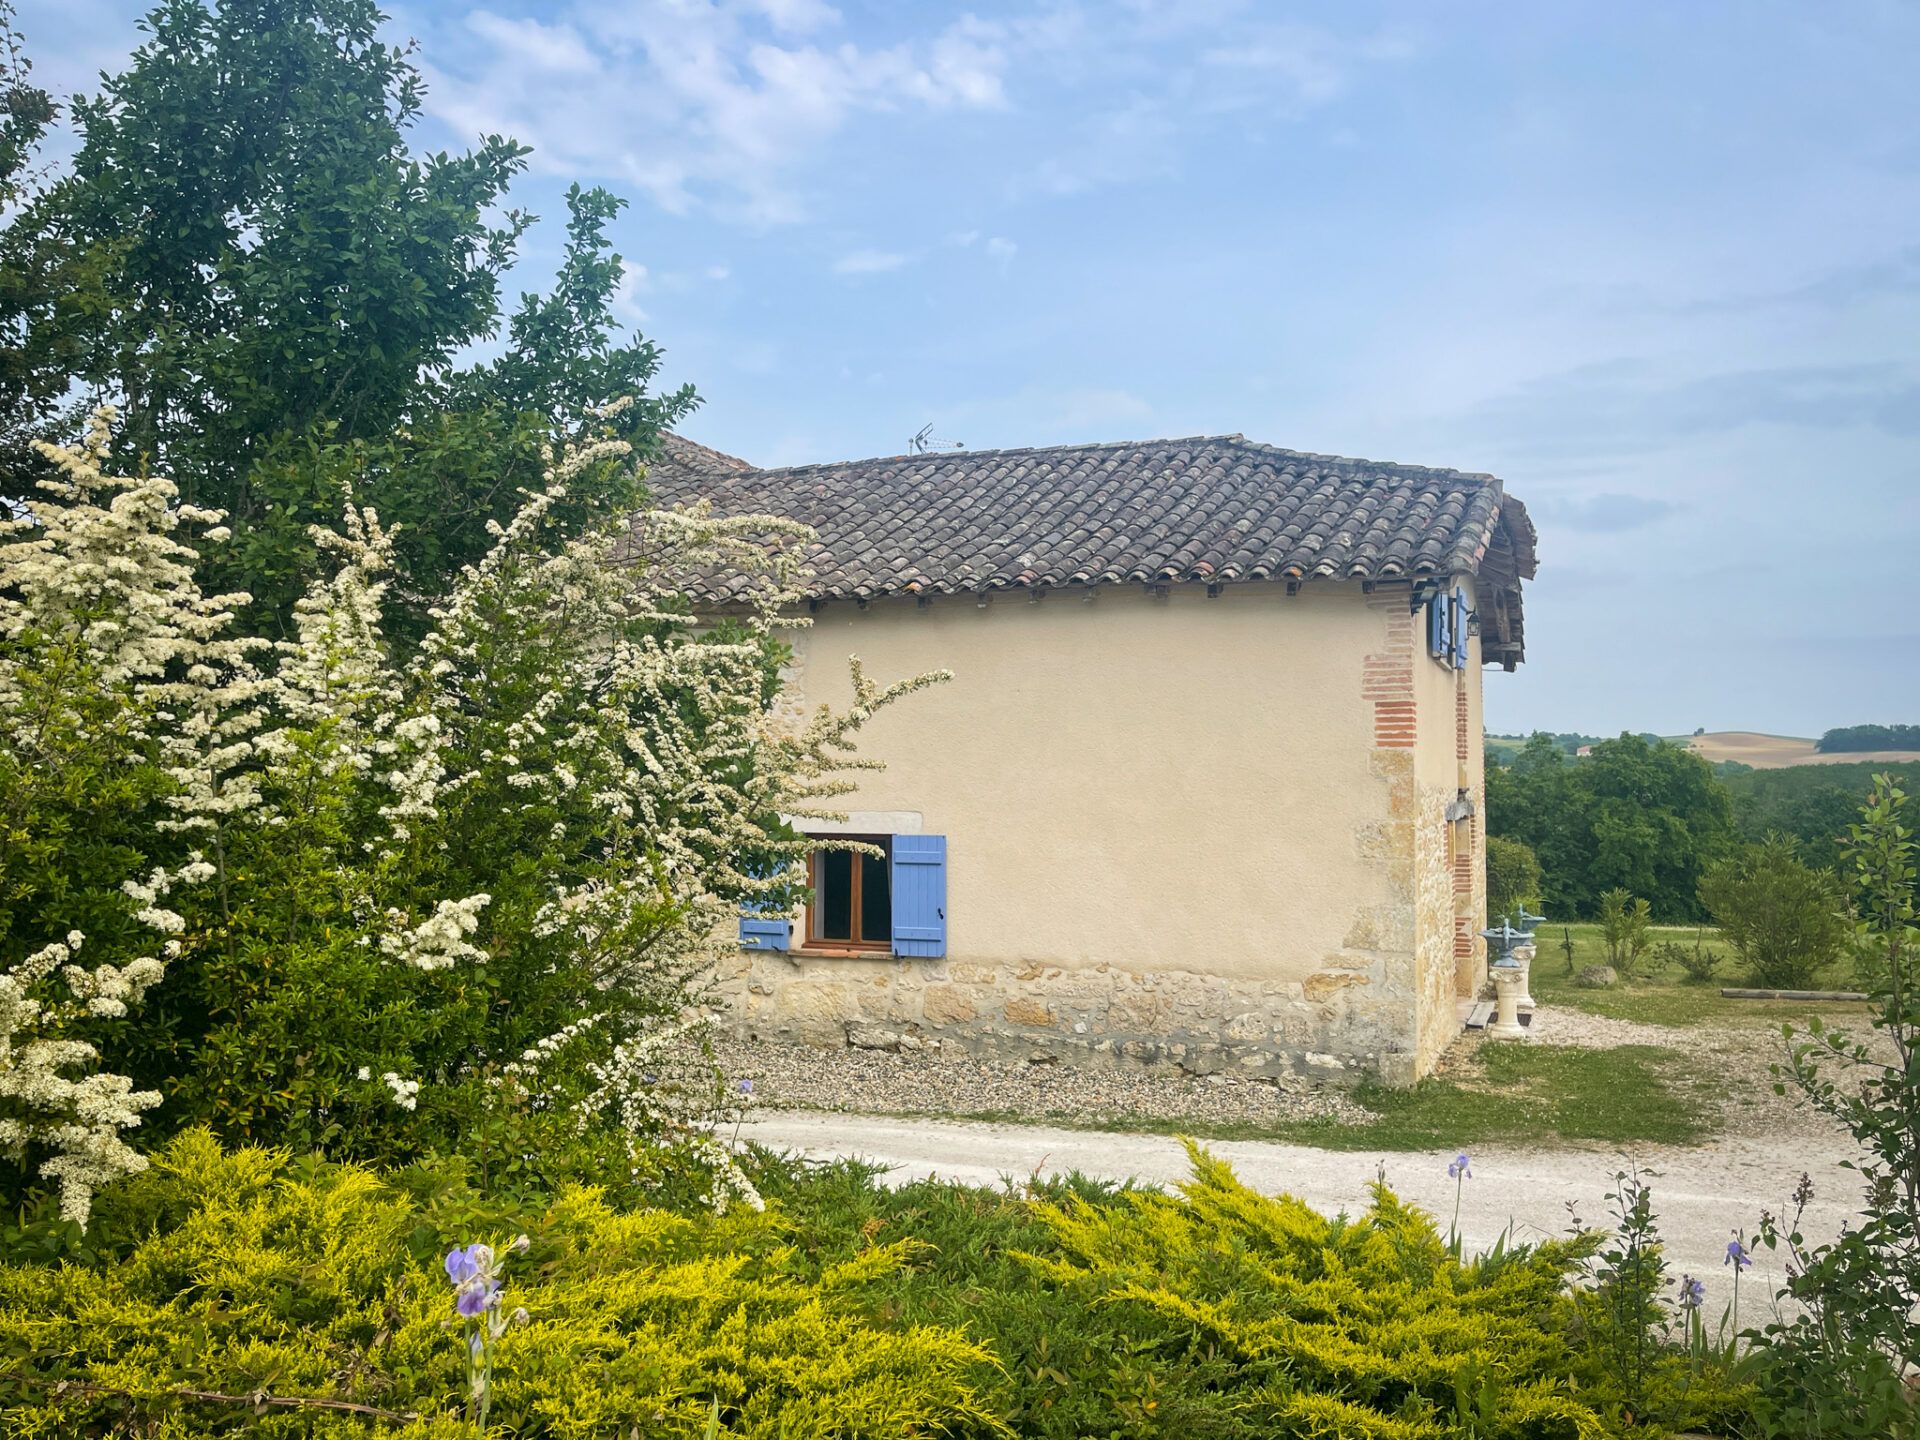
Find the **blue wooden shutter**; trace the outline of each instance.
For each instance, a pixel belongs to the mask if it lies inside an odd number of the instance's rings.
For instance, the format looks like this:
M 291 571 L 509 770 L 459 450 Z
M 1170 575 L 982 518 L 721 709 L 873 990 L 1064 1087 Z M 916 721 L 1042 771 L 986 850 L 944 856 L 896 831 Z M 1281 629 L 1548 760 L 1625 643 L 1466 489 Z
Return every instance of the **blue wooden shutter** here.
M 757 912 L 764 907 L 752 905 L 744 909 L 739 924 L 739 944 L 744 949 L 788 951 L 791 945 L 791 922 L 783 917 L 764 918 Z
M 1450 647 L 1448 624 L 1448 606 L 1444 596 L 1436 594 L 1429 600 L 1427 609 L 1428 623 L 1428 645 L 1430 656 L 1436 659 L 1447 659 Z
M 739 926 L 739 946 L 744 949 L 787 951 L 791 948 L 791 922 L 784 916 L 766 913 L 776 908 L 765 902 L 754 902 L 743 905 Z M 750 866 L 750 872 L 762 877 L 767 871 Z
M 927 958 L 944 956 L 946 949 L 946 837 L 939 835 L 894 835 L 891 847 L 892 950 L 896 956 Z
M 1453 593 L 1450 618 L 1453 652 L 1452 660 L 1455 669 L 1465 669 L 1468 663 L 1468 609 L 1463 590 L 1456 588 Z

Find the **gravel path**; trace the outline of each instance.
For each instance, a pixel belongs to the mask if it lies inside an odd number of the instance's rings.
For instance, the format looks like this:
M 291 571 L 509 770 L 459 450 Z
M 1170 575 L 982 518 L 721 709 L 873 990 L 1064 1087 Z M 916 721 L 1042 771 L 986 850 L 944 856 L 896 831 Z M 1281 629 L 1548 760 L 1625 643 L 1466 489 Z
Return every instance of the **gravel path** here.
M 1236 1077 L 1195 1077 L 1167 1069 L 1114 1066 L 1102 1068 L 984 1061 L 957 1053 L 927 1051 L 833 1050 L 722 1038 L 715 1045 L 721 1069 L 731 1079 L 752 1078 L 756 1100 L 766 1105 L 813 1109 L 949 1115 L 978 1114 L 1037 1120 L 1197 1120 L 1251 1123 L 1322 1119 L 1340 1123 L 1365 1123 L 1371 1115 L 1344 1090 L 1296 1082 L 1285 1085 Z

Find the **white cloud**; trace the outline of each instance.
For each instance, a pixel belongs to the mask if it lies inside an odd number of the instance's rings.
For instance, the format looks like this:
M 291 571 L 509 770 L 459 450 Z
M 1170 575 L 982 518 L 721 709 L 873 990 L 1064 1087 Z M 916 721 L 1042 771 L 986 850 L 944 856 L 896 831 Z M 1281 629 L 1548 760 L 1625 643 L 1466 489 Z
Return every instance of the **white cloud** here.
M 520 65 L 552 74 L 578 74 L 598 69 L 598 60 L 577 30 L 569 24 L 549 25 L 533 19 L 512 19 L 481 8 L 468 14 L 464 23 L 472 33 L 498 50 L 513 55 Z
M 708 266 L 704 273 L 707 279 L 713 281 L 723 281 L 729 278 L 731 273 L 730 268 L 724 264 L 716 264 Z
M 749 0 L 748 8 L 763 14 L 777 30 L 791 34 L 802 34 L 829 27 L 838 23 L 841 17 L 838 11 L 821 0 Z
M 1082 116 L 1075 127 L 1055 142 L 1053 150 L 1023 175 L 1015 176 L 1010 187 L 1015 196 L 1036 192 L 1059 197 L 1073 196 L 1104 186 L 1173 174 L 1177 170 L 1182 128 L 1191 119 L 1187 108 L 1151 95 L 1134 95 L 1118 106 Z
M 842 256 L 832 266 L 834 273 L 844 275 L 858 275 L 882 273 L 898 270 L 907 263 L 907 256 L 898 253 L 868 249 L 859 249 Z
M 988 239 L 984 248 L 987 256 L 994 261 L 1003 271 L 1010 266 L 1018 250 L 1017 244 L 1008 238 L 995 236 Z
M 645 266 L 627 263 L 611 297 L 611 306 L 616 316 L 628 324 L 637 325 L 645 323 L 648 317 L 636 298 L 648 288 L 648 273 Z
M 1225 82 L 1225 91 L 1216 90 L 1211 100 L 1222 108 L 1276 108 L 1297 113 L 1329 103 L 1349 91 L 1357 73 L 1368 67 L 1413 59 L 1418 48 L 1412 33 L 1403 29 L 1388 29 L 1353 37 L 1310 25 L 1281 23 L 1261 27 L 1237 38 L 1235 44 L 1210 47 L 1202 55 L 1203 63 L 1214 70 L 1216 81 L 1238 74 L 1243 83 Z
M 639 188 L 668 213 L 713 212 L 755 225 L 781 224 L 806 217 L 805 168 L 858 115 L 914 108 L 937 112 L 1001 107 L 1007 102 L 1001 75 L 1008 61 L 996 27 L 966 18 L 892 44 L 825 43 L 817 34 L 840 23 L 836 10 L 815 0 L 575 0 L 550 21 L 516 18 L 485 8 L 469 11 L 456 28 L 427 38 L 428 109 L 463 141 L 485 132 L 512 134 L 534 147 L 533 164 L 556 175 L 589 176 Z

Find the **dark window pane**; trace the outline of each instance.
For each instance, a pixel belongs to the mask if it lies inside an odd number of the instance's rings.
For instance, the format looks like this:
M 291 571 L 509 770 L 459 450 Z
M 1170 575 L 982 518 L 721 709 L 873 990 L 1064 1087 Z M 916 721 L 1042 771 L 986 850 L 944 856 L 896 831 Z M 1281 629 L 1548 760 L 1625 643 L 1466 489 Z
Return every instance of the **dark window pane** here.
M 868 942 L 890 941 L 892 932 L 888 861 L 882 857 L 862 856 L 861 936 Z
M 820 939 L 852 940 L 852 857 L 847 851 L 826 851 L 819 854 L 820 887 L 817 902 L 819 909 Z

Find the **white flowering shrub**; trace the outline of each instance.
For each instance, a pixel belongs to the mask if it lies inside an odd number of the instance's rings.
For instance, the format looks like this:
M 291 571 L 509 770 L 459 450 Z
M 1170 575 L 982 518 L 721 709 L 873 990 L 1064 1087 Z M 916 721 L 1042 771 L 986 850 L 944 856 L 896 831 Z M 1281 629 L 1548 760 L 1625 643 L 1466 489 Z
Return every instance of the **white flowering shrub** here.
M 217 515 L 179 504 L 174 486 L 158 478 L 109 476 L 111 411 L 96 416 L 80 448 L 45 451 L 54 468 L 32 513 L 0 519 L 0 1164 L 55 1183 L 62 1215 L 84 1224 L 94 1187 L 142 1164 L 125 1137 L 161 1097 L 129 1077 L 101 1068 L 99 1046 L 161 978 L 186 926 L 173 892 L 209 877 L 212 869 L 185 834 L 156 843 L 159 822 L 192 820 L 201 798 L 184 780 L 210 738 L 197 697 L 225 695 L 248 669 L 249 645 L 224 635 L 233 596 L 204 597 L 193 580 L 192 532 L 218 539 Z
M 0 799 L 9 842 L 0 856 L 0 1139 L 11 1185 L 58 1184 L 70 1218 L 84 1219 L 88 1188 L 140 1165 L 125 1133 L 208 1123 L 221 1135 L 386 1162 L 436 1149 L 462 1153 L 484 1173 L 597 1162 L 628 1179 L 663 1140 L 696 1144 L 715 1171 L 715 1199 L 748 1198 L 715 1127 L 728 1107 L 687 1013 L 742 900 L 785 899 L 805 845 L 779 817 L 815 812 L 845 790 L 855 732 L 876 709 L 939 677 L 876 687 L 859 676 L 853 709 L 783 724 L 772 677 L 804 532 L 782 521 L 649 512 L 634 547 L 623 521 L 566 541 L 549 522 L 575 474 L 628 459 L 623 441 L 599 440 L 554 457 L 545 482 L 435 610 L 424 642 L 402 652 L 383 632 L 393 537 L 348 496 L 340 529 L 321 538 L 338 567 L 296 607 L 294 637 L 276 643 L 230 634 L 235 597 L 200 594 L 186 538 L 221 543 L 220 517 L 181 506 L 165 480 L 112 476 L 105 414 L 79 451 L 47 451 L 63 477 L 0 534 Z M 741 612 L 704 634 L 693 625 L 673 577 L 718 563 L 759 578 Z

